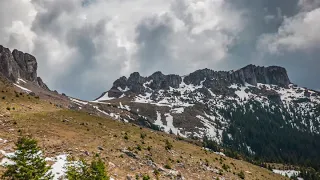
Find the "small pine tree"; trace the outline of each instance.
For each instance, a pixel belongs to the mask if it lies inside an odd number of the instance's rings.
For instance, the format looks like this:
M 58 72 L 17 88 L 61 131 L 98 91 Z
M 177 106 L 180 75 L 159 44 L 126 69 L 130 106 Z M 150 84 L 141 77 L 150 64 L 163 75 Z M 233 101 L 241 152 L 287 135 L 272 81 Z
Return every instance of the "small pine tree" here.
M 109 178 L 107 175 L 103 161 L 97 156 L 98 158 L 98 160 L 94 159 L 91 163 L 90 166 L 85 160 L 81 159 L 79 163 L 73 164 L 75 163 L 70 163 L 67 169 L 66 175 L 68 180 L 80 180 L 78 179 L 85 180 L 109 180 Z
M 91 169 L 91 179 L 94 180 L 109 180 L 109 176 L 108 178 L 105 168 L 105 165 L 102 160 L 98 157 L 98 160 L 95 160 L 91 162 L 90 171 Z
M 68 165 L 66 175 L 68 180 L 77 180 L 81 178 L 85 180 L 89 179 L 88 175 L 89 175 L 88 169 L 89 166 L 83 159 L 79 161 L 81 162 L 69 164 L 69 167 Z
M 39 147 L 37 145 L 37 141 L 27 136 L 24 136 L 19 138 L 16 144 L 17 147 L 14 155 L 7 158 L 14 163 L 6 166 L 7 170 L 5 172 L 2 177 L 3 179 L 14 180 L 27 180 L 25 179 L 32 180 L 49 180 L 53 178 L 52 174 L 49 171 L 51 167 L 46 165 L 46 162 Z

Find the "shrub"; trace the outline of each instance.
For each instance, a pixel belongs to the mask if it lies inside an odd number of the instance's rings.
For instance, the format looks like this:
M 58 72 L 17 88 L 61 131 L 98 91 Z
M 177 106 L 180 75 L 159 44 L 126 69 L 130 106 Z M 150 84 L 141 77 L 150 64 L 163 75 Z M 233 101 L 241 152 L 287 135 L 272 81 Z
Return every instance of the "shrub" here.
M 158 180 L 160 173 L 158 169 L 155 169 L 154 172 L 154 174 L 157 178 Z
M 205 159 L 205 165 L 208 166 L 209 166 L 209 162 L 208 159 Z
M 229 171 L 227 170 L 231 167 L 227 166 L 229 165 L 223 164 L 222 168 L 226 171 Z
M 1 178 L 5 179 L 24 180 L 28 179 L 33 180 L 37 179 L 48 180 L 54 178 L 49 172 L 51 166 L 47 166 L 45 159 L 42 155 L 41 151 L 37 144 L 37 141 L 29 137 L 24 136 L 19 138 L 16 144 L 16 148 L 15 155 L 14 155 L 7 158 L 15 163 L 9 165 L 5 165 L 7 169 Z
M 173 145 L 169 142 L 170 141 L 166 139 L 165 144 L 165 149 L 167 150 L 171 150 L 173 147 Z
M 127 134 L 126 136 L 125 134 L 124 139 L 127 140 L 129 139 Z
M 141 145 L 137 145 L 136 149 L 140 151 L 142 150 L 142 149 Z
M 5 108 L 9 111 L 12 109 L 9 107 Z
M 145 133 L 141 133 L 140 135 L 141 139 L 145 139 L 146 135 Z
M 245 175 L 243 171 L 240 171 L 240 173 L 238 173 L 238 175 L 241 179 L 245 179 Z
M 3 96 L 2 99 L 5 100 L 6 96 Z
M 170 164 L 168 163 L 163 167 L 167 169 L 172 169 Z
M 150 180 L 150 176 L 146 174 L 144 175 L 143 176 L 143 180 Z

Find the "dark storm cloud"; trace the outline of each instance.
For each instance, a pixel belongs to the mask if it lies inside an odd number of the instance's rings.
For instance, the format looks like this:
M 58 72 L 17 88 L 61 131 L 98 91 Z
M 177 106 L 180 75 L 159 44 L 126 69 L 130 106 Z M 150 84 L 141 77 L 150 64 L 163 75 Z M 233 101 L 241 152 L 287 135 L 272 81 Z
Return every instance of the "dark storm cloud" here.
M 60 63 L 54 63 L 56 67 L 50 67 L 50 64 L 42 64 L 44 68 L 42 69 L 55 69 L 54 73 L 55 81 L 52 83 L 55 89 L 61 92 L 77 97 L 81 97 L 87 99 L 93 99 L 103 91 L 105 90 L 105 85 L 98 82 L 105 78 L 98 76 L 103 76 L 108 77 L 107 73 L 116 74 L 115 71 L 120 68 L 120 64 L 116 62 L 109 64 L 111 55 L 108 58 L 100 55 L 104 53 L 118 53 L 115 51 L 110 52 L 108 45 L 113 38 L 106 31 L 106 26 L 108 22 L 108 18 L 102 18 L 94 22 L 87 22 L 79 26 L 77 21 L 83 21 L 80 16 L 67 19 L 63 18 L 66 14 L 71 13 L 77 9 L 81 9 L 81 7 L 73 1 L 53 1 L 47 4 L 41 4 L 45 8 L 54 7 L 42 12 L 38 13 L 33 23 L 32 30 L 38 34 L 44 34 L 42 35 L 48 39 L 40 39 L 38 40 L 34 49 L 34 54 L 38 54 L 41 59 L 50 59 L 47 61 L 55 62 L 59 62 L 60 58 L 64 61 Z M 43 52 L 49 52 L 57 50 L 57 54 L 70 54 L 66 57 L 51 57 L 54 56 Z M 50 43 L 51 40 L 56 40 L 58 47 L 43 47 L 43 44 Z M 110 75 L 110 80 L 105 82 L 107 84 L 112 84 L 112 80 L 118 77 Z M 100 71 L 104 66 L 105 68 L 103 74 L 96 75 L 94 71 Z
M 267 33 L 272 33 L 276 32 L 281 25 L 283 21 L 283 15 L 288 17 L 293 16 L 299 11 L 297 6 L 298 0 L 286 0 L 282 1 L 276 0 L 237 0 L 239 1 L 228 0 L 232 6 L 236 7 L 234 8 L 246 9 L 246 15 L 245 17 L 248 23 L 246 25 L 245 29 L 239 34 L 239 38 L 237 42 L 230 50 L 230 56 L 226 62 L 222 62 L 222 66 L 226 69 L 231 68 L 239 68 L 249 63 L 256 63 L 253 56 L 258 52 L 255 52 L 257 40 L 262 34 Z
M 137 55 L 137 59 L 139 59 L 139 71 L 146 75 L 149 75 L 156 71 L 166 69 L 166 68 L 171 69 L 167 65 L 171 63 L 172 57 L 170 57 L 170 37 L 173 31 L 172 27 L 170 25 L 170 21 L 171 21 L 170 17 L 164 16 L 160 17 L 154 16 L 155 17 L 148 18 L 144 20 L 138 25 L 136 29 L 137 35 L 136 41 L 139 48 Z

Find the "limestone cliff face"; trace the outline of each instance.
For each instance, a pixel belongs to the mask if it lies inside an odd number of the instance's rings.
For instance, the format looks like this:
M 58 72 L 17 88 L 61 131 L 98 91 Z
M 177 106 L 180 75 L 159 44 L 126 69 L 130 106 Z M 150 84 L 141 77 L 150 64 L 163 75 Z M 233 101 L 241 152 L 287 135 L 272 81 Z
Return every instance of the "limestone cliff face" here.
M 1 73 L 11 81 L 16 82 L 18 78 L 19 78 L 30 81 L 31 82 L 46 90 L 50 90 L 49 89 L 45 83 L 43 82 L 41 78 L 37 76 L 37 70 L 38 66 L 37 61 L 35 57 L 27 53 L 24 53 L 15 49 L 11 52 L 8 48 L 6 48 L 1 45 L 0 46 L 0 73 Z
M 245 67 L 238 70 L 231 74 L 231 77 L 235 79 L 239 80 L 244 83 L 245 82 L 246 82 L 252 85 L 257 85 L 257 83 L 270 84 L 272 84 L 287 87 L 290 83 L 290 81 L 285 68 L 276 66 L 265 67 L 261 67 L 253 65 L 249 65 Z
M 38 69 L 36 58 L 33 56 L 27 53 L 24 53 L 15 49 L 12 53 L 14 58 L 17 63 L 19 67 L 20 77 L 24 77 L 27 80 L 32 81 L 32 82 L 37 80 L 37 67 Z

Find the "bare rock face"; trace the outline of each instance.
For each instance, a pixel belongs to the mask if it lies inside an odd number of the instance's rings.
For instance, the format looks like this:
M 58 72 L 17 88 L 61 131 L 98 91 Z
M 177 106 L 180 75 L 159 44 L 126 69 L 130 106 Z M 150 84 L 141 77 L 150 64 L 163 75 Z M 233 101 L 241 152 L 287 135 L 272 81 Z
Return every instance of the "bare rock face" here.
M 150 88 L 153 90 L 163 89 L 166 90 L 170 88 L 168 87 L 178 88 L 181 82 L 182 82 L 182 78 L 180 76 L 171 74 L 172 75 L 164 75 L 159 71 L 157 72 L 156 72 L 147 78 L 148 82 L 150 82 Z
M 37 70 L 38 66 L 37 61 L 35 57 L 27 53 L 24 53 L 15 49 L 12 53 L 9 49 L 4 47 L 0 44 L 0 73 L 1 73 L 6 77 L 13 82 L 16 82 L 18 78 L 19 78 L 30 81 L 31 82 L 46 90 L 50 90 L 49 89 L 45 83 L 43 82 L 41 78 L 37 76 Z
M 248 83 L 255 86 L 259 83 L 268 84 L 272 84 L 287 87 L 290 83 L 290 81 L 285 68 L 279 67 L 280 66 L 261 67 L 253 65 L 249 65 L 236 71 L 231 74 L 232 78 L 243 83 L 247 82 Z
M 20 72 L 20 77 L 24 77 L 24 79 L 34 82 L 37 80 L 37 62 L 35 57 L 27 53 L 24 53 L 15 49 L 12 53 L 15 60 L 19 66 L 20 69 L 19 74 Z
M 144 82 L 146 82 L 146 78 L 142 77 L 138 72 L 135 72 L 131 74 L 127 81 L 127 87 L 129 87 L 133 92 L 138 93 L 143 93 L 145 91 L 145 87 L 143 85 Z
M 44 83 L 40 77 L 37 77 L 37 83 L 40 88 L 41 86 L 41 88 L 49 91 L 50 90 L 46 84 Z
M 27 67 L 26 79 L 32 81 L 36 81 L 37 79 L 37 62 L 34 56 L 33 56 L 29 54 L 25 53 L 24 60 L 26 61 Z
M 278 85 L 286 87 L 290 84 L 290 81 L 286 71 L 284 68 L 276 66 L 265 67 L 261 67 L 253 65 L 249 65 L 236 71 L 228 71 L 230 72 L 222 71 L 215 71 L 208 69 L 198 70 L 194 72 L 185 77 L 185 83 L 188 84 L 200 85 L 200 82 L 204 80 L 204 79 L 209 82 L 212 81 L 216 81 L 214 86 L 227 86 L 234 83 L 238 83 L 243 84 L 247 83 L 256 86 L 257 83 Z M 212 88 L 214 87 L 207 86 L 206 87 Z M 208 84 L 207 82 L 204 84 Z
M 125 89 L 126 87 L 127 78 L 124 76 L 120 78 L 113 83 L 113 87 L 120 87 L 121 89 Z

